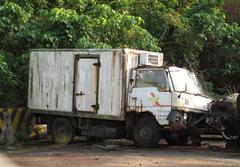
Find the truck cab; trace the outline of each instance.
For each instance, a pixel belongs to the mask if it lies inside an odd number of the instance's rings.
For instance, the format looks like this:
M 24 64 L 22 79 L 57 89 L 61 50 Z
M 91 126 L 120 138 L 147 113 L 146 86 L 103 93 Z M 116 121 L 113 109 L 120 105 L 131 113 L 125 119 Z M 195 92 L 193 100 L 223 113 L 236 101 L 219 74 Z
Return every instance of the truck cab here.
M 145 66 L 136 68 L 132 71 L 131 82 L 131 86 L 129 92 L 128 113 L 138 113 L 138 115 L 147 114 L 152 117 L 157 123 L 157 125 L 161 132 L 161 137 L 165 138 L 169 144 L 186 142 L 189 135 L 189 124 L 191 124 L 192 119 L 196 119 L 192 116 L 198 116 L 207 112 L 208 112 L 208 105 L 212 100 L 204 92 L 195 74 L 186 69 L 173 66 L 167 67 L 143 67 Z

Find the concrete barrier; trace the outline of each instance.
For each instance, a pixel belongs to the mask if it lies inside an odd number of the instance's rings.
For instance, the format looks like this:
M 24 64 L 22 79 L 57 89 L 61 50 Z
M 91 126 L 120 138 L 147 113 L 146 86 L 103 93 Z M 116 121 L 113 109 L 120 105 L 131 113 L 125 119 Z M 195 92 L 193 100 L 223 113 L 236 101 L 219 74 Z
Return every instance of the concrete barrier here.
M 28 110 L 25 108 L 0 108 L 0 143 L 3 144 L 11 145 L 11 144 L 15 143 L 16 139 L 20 134 L 25 133 L 26 127 L 23 127 L 27 120 L 26 119 L 27 113 L 28 115 Z

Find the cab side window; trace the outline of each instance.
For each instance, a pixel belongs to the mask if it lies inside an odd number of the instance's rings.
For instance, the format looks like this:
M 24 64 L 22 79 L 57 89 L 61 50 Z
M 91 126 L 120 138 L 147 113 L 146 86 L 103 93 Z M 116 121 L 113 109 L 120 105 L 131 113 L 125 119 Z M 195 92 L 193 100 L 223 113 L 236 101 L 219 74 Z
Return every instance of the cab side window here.
M 146 87 L 157 87 L 159 91 L 168 91 L 168 85 L 167 83 L 165 71 L 161 69 L 156 69 L 158 70 L 137 70 L 136 79 L 136 83 L 135 87 L 139 88 Z

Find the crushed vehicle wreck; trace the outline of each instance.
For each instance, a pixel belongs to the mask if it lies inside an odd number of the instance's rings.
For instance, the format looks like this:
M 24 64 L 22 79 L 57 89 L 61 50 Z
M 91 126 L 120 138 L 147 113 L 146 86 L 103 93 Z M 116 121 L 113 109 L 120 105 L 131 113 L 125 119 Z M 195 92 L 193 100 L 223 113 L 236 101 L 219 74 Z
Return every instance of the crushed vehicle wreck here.
M 240 144 L 240 117 L 240 95 L 236 93 L 232 95 L 224 98 L 212 101 L 208 118 L 206 119 L 208 124 L 212 127 L 219 131 L 227 142 L 231 142 L 236 144 Z
M 206 116 L 209 111 L 208 106 L 213 100 L 205 95 L 199 82 L 194 73 L 182 68 L 171 66 L 163 66 L 163 53 L 126 49 L 39 49 L 41 50 L 31 50 L 29 74 L 29 83 L 28 106 L 31 112 L 37 119 L 37 123 L 44 123 L 48 124 L 48 132 L 52 135 L 55 142 L 67 144 L 73 139 L 74 135 L 86 136 L 90 140 L 101 138 L 126 138 L 134 141 L 135 145 L 141 147 L 153 147 L 157 145 L 160 138 L 164 138 L 170 144 L 183 144 L 187 142 L 189 137 L 196 133 L 198 128 L 204 128 L 205 120 Z

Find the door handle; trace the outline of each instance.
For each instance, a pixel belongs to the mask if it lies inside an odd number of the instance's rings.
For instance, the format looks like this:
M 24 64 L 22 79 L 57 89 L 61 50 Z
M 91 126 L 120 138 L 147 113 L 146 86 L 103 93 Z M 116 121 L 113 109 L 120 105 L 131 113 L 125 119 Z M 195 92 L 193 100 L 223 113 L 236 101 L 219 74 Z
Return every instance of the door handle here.
M 81 91 L 80 93 L 76 93 L 76 96 L 82 96 L 86 94 Z

